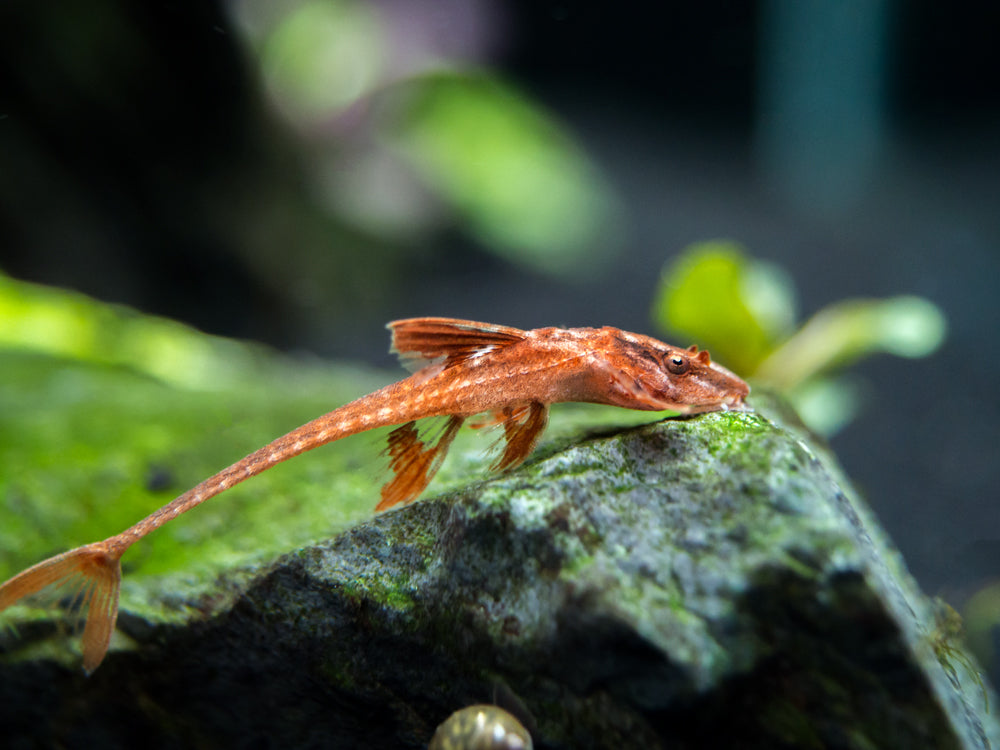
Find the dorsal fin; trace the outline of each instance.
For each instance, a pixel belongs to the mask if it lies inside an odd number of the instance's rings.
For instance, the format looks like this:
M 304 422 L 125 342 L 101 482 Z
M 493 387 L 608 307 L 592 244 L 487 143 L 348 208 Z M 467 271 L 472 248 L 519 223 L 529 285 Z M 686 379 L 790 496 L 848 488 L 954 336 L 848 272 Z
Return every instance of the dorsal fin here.
M 394 321 L 388 324 L 392 337 L 391 351 L 398 355 L 402 364 L 409 369 L 414 371 L 431 364 L 442 362 L 445 367 L 479 356 L 520 341 L 525 337 L 525 332 L 515 328 L 459 319 L 427 317 Z

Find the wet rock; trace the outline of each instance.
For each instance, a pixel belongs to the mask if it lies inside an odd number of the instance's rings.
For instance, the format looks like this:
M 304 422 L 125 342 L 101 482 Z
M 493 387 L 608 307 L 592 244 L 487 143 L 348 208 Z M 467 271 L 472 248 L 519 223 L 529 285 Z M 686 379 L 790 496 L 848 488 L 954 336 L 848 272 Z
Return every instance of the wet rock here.
M 711 414 L 659 423 L 546 448 L 518 471 L 376 517 L 328 541 L 287 554 L 260 571 L 221 577 L 218 595 L 196 601 L 196 614 L 178 624 L 123 614 L 119 628 L 134 641 L 130 649 L 114 651 L 90 679 L 33 653 L 23 639 L 9 639 L 0 672 L 0 721 L 7 747 L 69 746 L 425 747 L 439 722 L 464 704 L 500 702 L 530 729 L 536 748 L 986 748 L 998 737 L 972 664 L 939 663 L 933 607 L 918 590 L 897 553 L 828 454 L 775 408 L 761 401 L 758 413 Z

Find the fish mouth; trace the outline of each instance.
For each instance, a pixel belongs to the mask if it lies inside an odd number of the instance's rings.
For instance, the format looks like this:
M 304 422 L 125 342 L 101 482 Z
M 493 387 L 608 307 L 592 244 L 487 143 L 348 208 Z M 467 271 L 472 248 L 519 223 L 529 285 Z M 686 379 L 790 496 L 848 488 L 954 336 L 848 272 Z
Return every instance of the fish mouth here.
M 672 411 L 687 415 L 718 411 L 728 412 L 733 411 L 740 412 L 753 411 L 750 407 L 745 404 L 745 399 L 749 394 L 749 385 L 739 380 L 739 387 L 727 388 L 725 394 L 706 394 L 702 397 L 708 399 L 700 403 L 679 403 L 669 399 L 649 393 L 644 390 L 635 394 L 637 401 L 641 401 L 643 406 L 630 405 L 631 408 L 643 408 L 656 411 Z
M 672 411 L 685 416 L 716 412 L 737 412 L 752 411 L 740 400 L 737 404 L 728 400 L 724 401 L 718 401 L 701 404 L 665 404 L 661 402 L 656 408 L 657 411 Z
M 717 404 L 716 410 L 726 412 L 748 412 L 753 411 L 751 407 L 746 404 L 743 396 L 738 397 L 738 398 L 725 401 L 718 405 Z
M 747 394 L 741 393 L 736 393 L 717 401 L 713 401 L 702 404 L 686 405 L 679 408 L 675 406 L 675 410 L 687 415 L 714 412 L 749 412 L 753 409 L 744 402 Z
M 725 410 L 744 411 L 750 411 L 751 409 L 745 402 L 746 397 L 748 396 L 750 391 L 749 387 L 744 384 L 745 390 L 731 395 L 726 399 L 724 401 Z
M 749 386 L 745 386 L 745 392 L 741 391 L 727 396 L 718 406 L 719 411 L 725 411 L 748 412 L 753 409 L 744 402 L 749 393 Z

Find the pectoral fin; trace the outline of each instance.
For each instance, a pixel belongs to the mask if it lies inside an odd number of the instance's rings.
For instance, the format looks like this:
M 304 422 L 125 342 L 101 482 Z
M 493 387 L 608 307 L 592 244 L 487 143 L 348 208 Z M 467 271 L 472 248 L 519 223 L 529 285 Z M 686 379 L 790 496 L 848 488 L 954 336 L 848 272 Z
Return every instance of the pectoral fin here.
M 547 424 L 549 407 L 539 402 L 531 402 L 527 404 L 491 413 L 497 424 L 503 424 L 505 447 L 502 454 L 491 467 L 492 470 L 501 471 L 516 467 L 520 464 L 531 454 Z

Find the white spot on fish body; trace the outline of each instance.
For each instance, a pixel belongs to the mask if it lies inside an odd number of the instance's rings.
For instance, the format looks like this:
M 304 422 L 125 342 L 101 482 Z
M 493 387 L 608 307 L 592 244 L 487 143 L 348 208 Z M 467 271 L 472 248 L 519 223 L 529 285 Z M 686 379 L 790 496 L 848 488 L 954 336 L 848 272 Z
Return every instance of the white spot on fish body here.
M 477 350 L 470 355 L 468 359 L 469 366 L 476 366 L 480 364 L 483 357 L 487 356 L 497 348 L 495 345 L 488 345 Z

